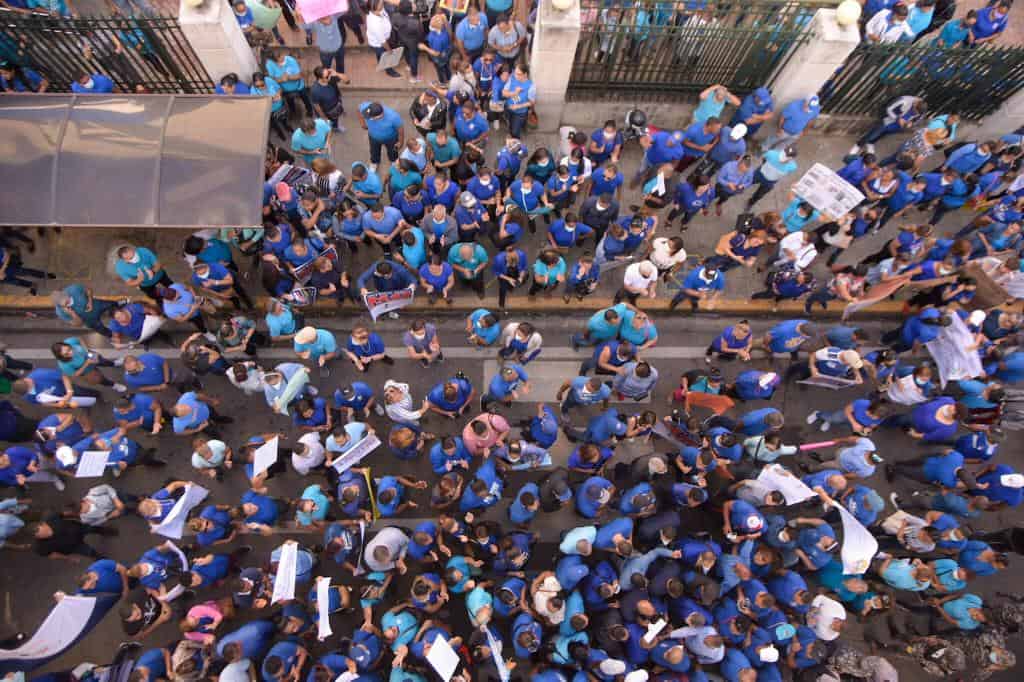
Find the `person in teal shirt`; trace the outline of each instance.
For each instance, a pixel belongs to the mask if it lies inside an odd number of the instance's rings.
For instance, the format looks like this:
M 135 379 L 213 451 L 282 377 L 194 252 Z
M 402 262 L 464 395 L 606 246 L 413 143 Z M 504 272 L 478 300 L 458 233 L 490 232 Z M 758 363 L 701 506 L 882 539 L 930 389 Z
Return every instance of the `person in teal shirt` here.
M 266 74 L 280 85 L 286 104 L 293 115 L 296 111 L 296 99 L 302 99 L 308 117 L 313 115 L 314 109 L 310 96 L 303 77 L 301 67 L 296 59 L 283 50 L 271 52 L 265 64 Z
M 932 45 L 941 48 L 951 48 L 963 46 L 965 42 L 969 45 L 973 43 L 971 29 L 977 22 L 977 11 L 973 9 L 968 11 L 964 17 L 949 20 L 942 27 L 938 36 L 932 41 Z
M 699 96 L 700 102 L 693 115 L 694 122 L 705 123 L 710 117 L 721 118 L 721 114 L 726 104 L 730 104 L 737 108 L 742 101 L 730 92 L 725 86 L 718 84 L 707 87 Z
M 324 492 L 319 484 L 314 484 L 307 487 L 303 492 L 296 506 L 296 521 L 299 526 L 304 527 L 315 525 L 322 525 L 328 513 L 330 505 L 330 499 Z
M 587 345 L 589 346 L 596 345 L 615 338 L 618 334 L 623 321 L 624 316 L 631 308 L 625 303 L 620 303 L 611 307 L 599 310 L 590 317 L 586 325 L 586 330 L 581 334 L 573 334 L 571 342 L 574 350 L 578 350 L 579 346 Z
M 913 560 L 906 558 L 896 559 L 891 557 L 881 561 L 876 570 L 886 583 L 894 588 L 917 592 L 921 592 L 929 588 L 931 584 L 929 579 L 930 571 L 927 566 L 917 559 Z
M 381 179 L 374 170 L 369 170 L 363 162 L 354 162 L 352 166 L 353 192 L 358 199 L 369 208 L 376 206 L 383 191 L 383 185 Z
M 656 344 L 658 335 L 656 327 L 645 312 L 634 309 L 628 309 L 622 317 L 622 323 L 619 329 L 619 339 L 633 344 L 637 351 L 645 350 Z
M 544 291 L 548 295 L 564 281 L 567 269 L 566 262 L 556 250 L 546 250 L 541 253 L 535 261 L 532 267 L 533 279 L 528 295 L 531 299 L 540 291 Z
M 270 125 L 272 130 L 276 131 L 281 138 L 287 140 L 289 135 L 288 111 L 285 107 L 285 102 L 282 88 L 276 80 L 261 73 L 257 73 L 253 75 L 250 94 L 256 96 L 263 96 L 271 98 L 271 106 Z
M 419 619 L 408 609 L 402 609 L 397 612 L 390 610 L 381 615 L 380 625 L 383 636 L 393 651 L 397 653 L 401 649 L 408 646 L 414 639 L 420 627 Z
M 157 285 L 168 286 L 174 283 L 167 274 L 155 253 L 147 248 L 127 245 L 118 249 L 118 259 L 115 265 L 115 272 L 127 285 L 138 286 L 141 291 L 151 299 L 159 300 L 156 294 Z
M 460 279 L 474 290 L 481 300 L 484 296 L 484 280 L 483 273 L 489 263 L 489 258 L 485 248 L 478 243 L 459 242 L 453 245 L 448 252 L 448 261 L 456 272 Z
M 477 586 L 466 595 L 466 607 L 471 623 L 475 626 L 480 626 L 485 625 L 490 621 L 493 614 L 493 598 L 491 594 L 482 587 Z
M 298 331 L 294 337 L 294 350 L 300 359 L 308 360 L 322 367 L 337 356 L 338 350 L 337 343 L 333 333 L 325 329 L 318 329 L 308 326 Z
M 116 384 L 107 378 L 99 371 L 99 367 L 113 367 L 115 363 L 93 352 L 78 337 L 69 337 L 52 345 L 51 350 L 63 375 L 72 378 L 80 377 L 88 379 L 90 382 L 113 388 L 116 392 L 123 392 L 127 390 L 123 384 Z
M 427 262 L 426 243 L 424 234 L 421 228 L 417 227 L 412 227 L 402 233 L 400 251 L 395 254 L 396 259 L 408 268 L 412 272 L 417 272 Z
M 467 326 L 468 340 L 475 348 L 480 349 L 494 344 L 499 338 L 501 331 L 497 318 L 487 309 L 481 308 L 473 311 L 467 319 Z
M 794 198 L 783 212 L 782 216 L 783 222 L 788 233 L 798 232 L 802 230 L 816 220 L 819 216 L 819 212 L 808 203 L 798 198 Z
M 938 600 L 933 604 L 938 607 L 942 618 L 962 630 L 975 630 L 988 620 L 983 605 L 983 600 L 977 595 L 970 593 L 959 595 L 952 595 Z
M 455 165 L 461 153 L 461 148 L 459 142 L 453 137 L 449 135 L 446 130 L 442 129 L 435 132 L 428 133 L 426 139 L 435 170 L 445 169 Z
M 329 144 L 331 125 L 328 121 L 321 119 L 304 118 L 297 129 L 293 133 L 291 139 L 292 151 L 302 157 L 308 165 L 316 158 L 329 158 L 330 154 Z
M 278 341 L 291 340 L 301 326 L 289 305 L 277 299 L 269 299 L 267 312 L 264 318 L 272 341 Z

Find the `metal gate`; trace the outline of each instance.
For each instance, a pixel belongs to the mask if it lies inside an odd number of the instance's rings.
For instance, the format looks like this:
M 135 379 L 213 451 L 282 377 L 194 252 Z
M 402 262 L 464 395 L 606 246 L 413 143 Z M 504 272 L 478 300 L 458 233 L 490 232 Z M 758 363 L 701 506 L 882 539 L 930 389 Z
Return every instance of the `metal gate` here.
M 787 61 L 795 46 L 806 41 L 809 22 L 818 8 L 835 6 L 833 2 L 763 2 L 708 0 L 582 0 L 582 28 L 569 86 L 569 97 L 578 99 L 590 96 L 654 99 L 676 99 L 692 95 L 715 83 L 723 84 L 738 96 L 769 84 L 773 76 Z
M 933 111 L 958 114 L 966 120 L 978 120 L 993 113 L 1007 99 L 1024 86 L 1024 48 L 1013 46 L 982 46 L 978 48 L 941 49 L 930 45 L 876 45 L 860 44 L 844 64 L 823 87 L 820 93 L 823 113 L 844 116 L 877 116 L 891 100 L 904 95 L 915 95 L 925 99 Z
M 111 78 L 123 92 L 179 93 L 206 94 L 213 92 L 213 83 L 180 28 L 177 19 L 168 17 L 133 17 L 65 18 L 0 10 L 0 58 L 39 71 L 49 82 L 49 92 L 68 92 L 72 82 L 82 73 L 102 73 Z

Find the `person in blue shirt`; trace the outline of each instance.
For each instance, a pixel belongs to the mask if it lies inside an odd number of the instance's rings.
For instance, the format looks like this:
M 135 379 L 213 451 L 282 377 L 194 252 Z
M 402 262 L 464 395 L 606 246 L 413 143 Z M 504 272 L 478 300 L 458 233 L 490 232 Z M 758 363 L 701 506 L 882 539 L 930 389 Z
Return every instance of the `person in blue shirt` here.
M 594 232 L 589 226 L 579 223 L 578 216 L 574 213 L 570 212 L 565 214 L 564 219 L 557 220 L 549 226 L 548 240 L 551 247 L 563 253 L 574 246 L 581 246 L 583 241 Z
M 683 149 L 683 156 L 676 165 L 676 170 L 681 173 L 690 165 L 705 155 L 716 145 L 719 140 L 722 125 L 717 117 L 712 116 L 703 121 L 696 121 L 685 129 L 682 143 Z
M 475 395 L 475 389 L 463 373 L 459 372 L 454 376 L 434 386 L 427 395 L 427 399 L 431 411 L 438 413 L 453 419 L 463 414 Z
M 708 259 L 704 263 L 690 271 L 679 283 L 679 290 L 669 304 L 669 309 L 674 310 L 684 300 L 688 300 L 693 311 L 697 310 L 700 303 L 710 304 L 720 296 L 725 287 L 725 276 L 719 271 L 714 262 Z
M 283 640 L 274 644 L 267 653 L 262 663 L 261 672 L 263 682 L 278 682 L 300 672 L 303 668 L 308 658 L 308 652 L 305 648 L 294 641 L 288 640 Z
M 523 485 L 516 494 L 509 506 L 507 514 L 510 521 L 521 527 L 527 527 L 536 515 L 540 507 L 539 500 L 540 492 L 536 483 L 530 482 Z
M 734 113 L 728 125 L 734 128 L 740 124 L 745 124 L 748 137 L 756 135 L 763 123 L 771 119 L 774 115 L 774 104 L 769 90 L 765 87 L 759 87 L 743 98 L 739 106 Z
M 46 92 L 50 83 L 36 71 L 26 66 L 21 66 L 11 61 L 1 61 L 0 66 L 0 92 Z
M 728 161 L 719 169 L 716 180 L 715 193 L 717 197 L 715 204 L 715 216 L 722 216 L 722 205 L 732 197 L 742 193 L 752 185 L 754 176 L 753 161 L 748 154 L 738 159 Z
M 485 147 L 490 128 L 485 118 L 478 110 L 476 104 L 472 101 L 467 101 L 460 108 L 454 119 L 455 136 L 464 149 L 471 146 L 481 150 Z
M 361 325 L 354 327 L 344 348 L 346 355 L 354 365 L 358 371 L 365 372 L 373 362 L 381 362 L 387 365 L 393 365 L 394 361 L 386 352 L 385 344 L 379 334 L 372 332 L 365 326 Z
M 466 325 L 467 339 L 474 348 L 481 349 L 492 345 L 497 342 L 501 334 L 501 327 L 496 317 L 488 310 L 481 308 L 472 312 L 466 319 Z
M 1008 0 L 998 0 L 998 2 L 990 3 L 989 6 L 977 12 L 977 21 L 971 29 L 972 45 L 977 46 L 994 40 L 1005 30 L 1008 23 L 1011 4 Z
M 895 352 L 900 353 L 910 352 L 917 353 L 922 346 L 938 337 L 943 328 L 947 327 L 953 322 L 937 308 L 928 307 L 906 320 L 900 328 L 886 332 L 881 338 L 882 342 L 892 347 Z
M 373 207 L 377 205 L 383 192 L 383 183 L 375 168 L 368 168 L 363 162 L 354 162 L 351 167 L 352 185 L 352 192 L 360 203 L 368 207 Z M 357 212 L 350 220 L 358 218 Z M 355 228 L 350 227 L 347 231 L 351 232 Z M 353 241 L 350 241 L 350 249 L 353 245 Z M 351 211 L 355 212 L 354 207 Z M 362 234 L 361 230 L 357 233 Z
M 78 94 L 103 94 L 112 93 L 115 88 L 114 82 L 108 77 L 100 73 L 94 73 L 82 72 L 70 85 L 72 92 Z
M 962 18 L 950 19 L 943 24 L 938 36 L 930 43 L 934 46 L 947 49 L 972 45 L 973 41 L 972 28 L 976 25 L 978 18 L 978 10 L 970 9 Z
M 646 178 L 651 170 L 665 164 L 675 164 L 684 156 L 683 142 L 685 135 L 684 131 L 680 130 L 673 131 L 661 130 L 649 136 L 649 143 L 637 173 L 633 181 L 634 185 L 639 184 L 642 178 Z
M 777 132 L 766 139 L 763 146 L 766 150 L 788 145 L 798 140 L 809 124 L 817 118 L 820 113 L 819 99 L 817 95 L 813 95 L 804 99 L 793 101 L 784 108 L 779 116 Z
M 621 197 L 622 189 L 624 182 L 624 174 L 620 172 L 615 164 L 608 164 L 591 175 L 590 179 L 589 194 L 594 197 L 598 197 L 606 194 L 615 197 Z
M 333 396 L 334 408 L 343 412 L 349 421 L 355 418 L 368 419 L 371 407 L 381 411 L 383 409 L 377 404 L 373 388 L 367 383 L 356 381 L 348 385 L 335 390 Z
M 792 360 L 797 359 L 801 347 L 814 336 L 816 331 L 808 320 L 802 319 L 793 319 L 781 322 L 772 327 L 762 338 L 760 345 L 771 354 L 789 353 Z
M 682 180 L 677 184 L 673 201 L 674 205 L 666 218 L 668 224 L 681 214 L 683 215 L 680 225 L 681 229 L 685 230 L 692 219 L 699 211 L 706 215 L 709 207 L 716 197 L 716 191 L 708 176 L 704 175 L 697 175 L 689 180 Z
M 455 44 L 464 59 L 474 64 L 474 69 L 478 74 L 478 83 L 480 83 L 479 69 L 475 66 L 475 62 L 482 56 L 487 42 L 487 34 L 490 26 L 487 16 L 479 11 L 475 5 L 470 5 L 464 18 L 458 21 L 455 27 Z M 485 92 L 490 92 L 489 82 Z
M 329 122 L 321 118 L 307 118 L 301 120 L 299 127 L 294 130 L 291 139 L 291 147 L 293 152 L 300 156 L 308 164 L 318 158 L 328 158 L 330 153 L 329 145 L 332 127 Z
M 161 430 L 163 410 L 159 402 L 149 395 L 144 393 L 123 395 L 115 404 L 113 408 L 113 416 L 120 429 L 129 430 L 136 428 L 141 428 L 154 435 Z
M 606 409 L 611 395 L 611 388 L 598 377 L 577 376 L 570 381 L 565 381 L 558 390 L 555 398 L 561 402 L 560 410 L 563 417 L 567 416 L 572 407 L 594 405 L 601 403 Z
M 493 402 L 501 402 L 509 405 L 522 394 L 528 393 L 530 389 L 529 377 L 524 368 L 518 364 L 505 364 L 496 375 L 491 379 L 486 392 L 481 398 L 481 410 L 486 411 Z
M 381 149 L 385 147 L 390 162 L 398 160 L 399 150 L 404 144 L 404 131 L 402 119 L 397 112 L 377 102 L 368 101 L 361 104 L 358 109 L 361 122 L 368 135 L 371 165 L 369 170 L 374 173 L 381 161 Z
M 271 51 L 264 65 L 267 76 L 277 82 L 280 86 L 287 106 L 292 115 L 297 114 L 297 100 L 301 99 L 308 116 L 315 111 L 298 61 L 284 50 Z

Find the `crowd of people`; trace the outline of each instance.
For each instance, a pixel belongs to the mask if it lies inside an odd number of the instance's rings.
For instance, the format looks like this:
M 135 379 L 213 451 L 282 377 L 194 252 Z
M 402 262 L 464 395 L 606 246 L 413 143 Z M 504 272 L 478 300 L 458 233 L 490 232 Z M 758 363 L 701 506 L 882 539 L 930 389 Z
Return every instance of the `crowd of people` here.
M 189 277 L 173 279 L 161 253 L 136 243 L 117 248 L 115 275 L 139 296 L 115 300 L 76 283 L 55 294 L 56 316 L 81 333 L 53 344 L 53 361 L 35 364 L 1 353 L 0 452 L 0 543 L 11 561 L 88 561 L 77 584 L 55 586 L 57 595 L 115 595 L 126 644 L 108 657 L 131 667 L 130 681 L 447 682 L 430 650 L 451 647 L 459 682 L 578 682 L 844 680 L 896 681 L 908 661 L 932 675 L 978 680 L 1016 665 L 1010 642 L 1024 623 L 1022 600 L 994 588 L 1023 544 L 1011 529 L 983 532 L 976 527 L 1024 501 L 1024 476 L 1001 447 L 1008 404 L 1021 399 L 1024 352 L 1016 348 L 1024 319 L 1007 305 L 974 309 L 979 276 L 1016 298 L 1020 285 L 1024 189 L 1021 130 L 994 139 L 960 140 L 956 115 L 930 111 L 921 98 L 899 97 L 834 171 L 866 198 L 845 215 L 825 215 L 794 192 L 783 211 L 752 212 L 779 182 L 794 180 L 805 132 L 821 111 L 817 95 L 778 104 L 764 86 L 740 98 L 721 85 L 708 86 L 684 129 L 647 131 L 638 168 L 621 167 L 625 136 L 615 120 L 591 132 L 564 129 L 559 150 L 528 149 L 524 137 L 537 93 L 521 55 L 530 36 L 502 1 L 432 13 L 405 2 L 371 4 L 364 24 L 347 13 L 304 25 L 323 62 L 308 85 L 294 56 L 271 49 L 260 73 L 221 79 L 222 92 L 272 97 L 275 141 L 267 155 L 262 227 L 202 230 L 181 245 Z M 670 311 L 714 310 L 733 268 L 765 273 L 765 288 L 752 298 L 803 302 L 805 317 L 731 322 L 708 342 L 704 367 L 682 374 L 663 409 L 648 403 L 668 369 L 647 352 L 660 341 L 652 300 L 671 290 Z M 330 141 L 342 125 L 345 31 L 370 44 L 382 58 L 401 45 L 411 79 L 419 83 L 418 54 L 428 54 L 439 81 L 415 95 L 406 115 L 374 100 L 360 103 L 355 116 L 368 138 L 370 159 L 337 169 Z M 464 317 L 465 344 L 499 361 L 481 386 L 446 362 L 444 343 L 455 335 L 429 314 L 410 316 L 400 345 L 391 344 L 362 316 L 370 296 L 412 291 L 442 312 L 460 296 L 484 298 L 492 284 L 499 295 Z M 508 317 L 508 296 L 556 296 L 577 309 L 607 281 L 615 299 L 589 316 L 579 333 L 557 340 L 543 322 Z M 814 323 L 815 309 L 872 303 L 908 289 L 904 319 L 875 340 L 853 325 Z M 683 239 L 690 222 L 740 195 L 747 208 L 700 262 L 689 261 Z M 578 374 L 542 396 L 529 377 L 552 344 L 583 352 Z M 1007 7 L 999 0 L 989 8 L 939 26 L 939 41 L 977 41 L 998 33 Z M 145 521 L 154 537 L 133 562 L 118 562 L 89 541 Z M 869 40 L 888 41 L 936 3 L 879 7 L 864 29 Z M 44 273 L 22 265 L 15 233 L 3 235 L 0 281 L 33 292 Z M 267 422 L 286 417 L 291 426 L 234 436 L 238 402 L 223 395 L 263 397 Z M 964 331 L 970 376 L 955 376 L 925 349 L 957 328 Z M 842 409 L 785 414 L 781 391 L 829 391 L 849 397 Z M 188 517 L 181 542 L 161 536 L 169 515 L 197 484 L 210 492 Z M 305 319 L 315 301 L 352 307 L 344 332 Z M 419 364 L 437 383 L 421 398 L 390 369 L 399 361 Z M 74 472 L 92 452 L 106 451 L 105 480 L 80 492 Z M 885 230 L 884 247 L 855 263 L 839 262 L 852 243 Z M 850 562 L 851 526 L 866 529 L 879 545 L 862 563 Z M 295 596 L 274 599 L 283 557 L 295 551 Z M 0 66 L 2 83 L 46 86 L 39 73 Z M 235 4 L 235 17 L 256 45 L 281 38 L 260 36 L 247 5 Z M 141 467 L 171 472 L 164 486 L 140 491 Z M 63 504 L 34 502 L 31 487 L 55 486 Z M 789 359 L 784 373 L 753 367 L 754 357 Z M 84 74 L 76 92 L 101 92 L 103 74 Z M 291 350 L 292 358 L 273 365 L 260 356 L 270 346 Z M 880 159 L 874 144 L 902 135 L 895 153 Z M 275 538 L 269 555 L 244 543 L 256 535 Z M 429 463 L 430 477 L 407 476 L 412 461 Z M 268 467 L 256 455 L 276 441 L 278 455 Z M 621 205 L 629 185 L 642 188 L 636 206 Z M 935 227 L 955 217 L 958 233 L 942 237 Z M 884 494 L 894 483 L 914 485 L 913 494 Z M 75 680 L 98 676 L 101 667 L 77 669 Z M 239 498 L 223 492 L 236 480 L 247 487 Z M 883 433 L 906 447 L 877 447 Z M 323 612 L 336 632 L 321 635 Z

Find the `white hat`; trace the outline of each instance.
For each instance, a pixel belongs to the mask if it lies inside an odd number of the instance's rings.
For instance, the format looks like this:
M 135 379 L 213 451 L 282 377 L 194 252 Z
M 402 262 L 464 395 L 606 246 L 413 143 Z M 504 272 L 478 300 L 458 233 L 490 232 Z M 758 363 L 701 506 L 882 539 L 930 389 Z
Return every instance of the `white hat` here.
M 639 669 L 629 672 L 624 678 L 624 682 L 647 682 L 649 675 L 646 670 Z
M 854 369 L 861 369 L 863 366 L 863 362 L 859 354 L 853 350 L 844 350 L 840 352 L 839 356 L 843 361 Z
M 761 661 L 767 663 L 774 663 L 778 661 L 780 656 L 778 650 L 773 645 L 769 645 L 760 649 L 758 655 Z
M 77 456 L 75 452 L 71 447 L 65 445 L 57 448 L 55 455 L 57 460 L 64 466 L 72 466 L 77 460 Z
M 315 328 L 311 326 L 306 326 L 299 330 L 294 337 L 294 341 L 300 344 L 307 344 L 312 343 L 316 340 L 317 332 Z
M 742 138 L 748 133 L 748 129 L 745 123 L 740 123 L 732 127 L 729 137 L 733 140 L 738 140 Z
M 626 666 L 624 662 L 616 659 L 609 658 L 600 662 L 599 668 L 604 675 L 615 676 L 623 674 L 626 670 Z
M 1000 483 L 1004 486 L 1012 488 L 1020 488 L 1024 487 L 1024 475 L 1017 473 L 1013 473 L 1009 474 L 1000 475 Z
M 968 322 L 974 326 L 978 326 L 982 324 L 986 318 L 987 314 L 982 310 L 975 310 L 970 313 L 968 318 Z

